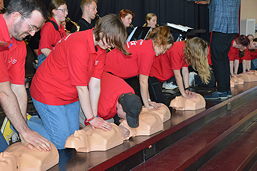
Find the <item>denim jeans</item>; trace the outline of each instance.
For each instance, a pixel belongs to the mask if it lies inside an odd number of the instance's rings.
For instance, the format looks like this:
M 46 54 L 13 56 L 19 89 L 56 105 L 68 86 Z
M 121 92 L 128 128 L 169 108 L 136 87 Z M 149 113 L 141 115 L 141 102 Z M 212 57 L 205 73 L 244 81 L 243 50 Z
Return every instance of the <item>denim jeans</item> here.
M 43 54 L 40 54 L 38 57 L 38 63 L 37 67 L 38 67 L 43 63 L 46 58 L 47 57 Z
M 66 148 L 64 146 L 67 138 L 77 130 L 79 129 L 79 116 L 80 106 L 79 102 L 75 102 L 70 104 L 64 105 L 50 105 L 44 104 L 34 99 L 32 99 L 35 107 L 41 119 L 37 118 L 34 118 L 30 121 L 28 121 L 28 124 L 31 129 L 38 132 L 40 134 L 46 138 L 50 141 L 55 145 L 57 149 L 62 149 Z
M 256 70 L 257 68 L 257 59 L 253 59 L 251 62 L 251 68 L 252 70 Z
M 0 133 L 0 152 L 3 152 L 8 146 L 7 142 L 6 141 L 1 132 Z

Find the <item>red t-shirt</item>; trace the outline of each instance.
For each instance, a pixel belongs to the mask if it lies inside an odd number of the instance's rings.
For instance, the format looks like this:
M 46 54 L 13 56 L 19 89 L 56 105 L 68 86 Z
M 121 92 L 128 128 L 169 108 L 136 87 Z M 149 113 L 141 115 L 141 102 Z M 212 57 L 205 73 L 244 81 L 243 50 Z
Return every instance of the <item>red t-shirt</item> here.
M 251 53 L 249 49 L 245 49 L 247 50 L 244 50 L 244 56 L 240 58 L 242 59 L 240 60 L 252 60 L 252 58 Z
M 234 39 L 231 44 L 230 51 L 229 49 L 228 56 L 230 61 L 239 60 L 239 49 L 234 47 L 233 48 Z
M 125 93 L 134 93 L 134 90 L 122 79 L 118 77 L 111 74 L 107 73 L 104 72 L 102 76 L 101 83 L 101 92 L 98 104 L 98 116 L 106 120 L 107 120 L 114 117 L 117 113 L 116 105 L 118 100 L 119 96 Z
M 65 30 L 63 26 L 64 25 L 60 25 L 57 31 L 54 26 L 51 22 L 46 22 L 43 26 L 40 32 L 40 36 L 39 49 L 39 54 L 43 53 L 40 50 L 44 48 L 47 48 L 52 50 L 58 42 L 60 40 L 66 36 Z M 53 18 L 49 19 L 57 24 L 56 20 Z
M 13 84 L 24 85 L 25 79 L 25 63 L 27 50 L 26 52 L 26 46 L 24 42 L 22 41 L 18 41 L 14 39 L 12 39 L 12 45 L 9 49 L 9 50 L 0 51 L 0 82 L 4 82 L 8 81 Z
M 154 60 L 151 70 L 150 75 L 152 77 L 158 78 L 157 79 L 162 82 L 167 80 L 174 76 L 173 69 L 172 71 L 170 59 L 168 53 L 169 55 L 169 51 L 171 51 L 171 48 L 169 48 L 165 53 L 155 57 Z
M 61 42 L 57 44 L 55 48 L 46 59 L 44 63 L 39 67 L 36 73 L 33 78 L 31 88 L 31 96 L 38 101 L 50 105 L 63 105 L 72 103 L 78 100 L 78 95 L 77 91 L 76 86 L 87 86 L 89 82 L 91 77 L 100 78 L 103 71 L 105 56 L 106 52 L 99 47 L 97 52 L 94 43 L 93 38 L 93 34 L 92 30 L 87 30 L 85 31 L 77 32 L 72 34 L 61 40 Z
M 171 65 L 172 70 L 179 70 L 183 67 L 188 67 L 188 65 L 185 60 L 184 54 L 185 42 L 183 41 L 178 41 L 180 42 L 175 42 L 171 48 L 168 52 L 168 55 L 170 59 Z
M 251 58 L 252 60 L 257 58 L 257 50 L 251 50 L 250 52 Z
M 104 70 L 107 72 L 110 72 L 115 75 L 122 78 L 130 78 L 136 76 L 140 74 L 144 75 L 149 76 L 152 64 L 155 56 L 155 52 L 154 52 L 152 40 L 140 40 L 136 41 L 132 41 L 127 43 L 127 50 L 132 54 L 127 56 L 123 54 L 123 53 L 116 49 L 114 49 L 110 52 L 107 54 L 105 68 Z
M 0 30 L 0 51 L 8 50 L 12 45 L 11 43 L 12 43 L 8 30 L 6 23 L 3 17 L 3 14 L 0 14 L 0 27 L 1 25 Z

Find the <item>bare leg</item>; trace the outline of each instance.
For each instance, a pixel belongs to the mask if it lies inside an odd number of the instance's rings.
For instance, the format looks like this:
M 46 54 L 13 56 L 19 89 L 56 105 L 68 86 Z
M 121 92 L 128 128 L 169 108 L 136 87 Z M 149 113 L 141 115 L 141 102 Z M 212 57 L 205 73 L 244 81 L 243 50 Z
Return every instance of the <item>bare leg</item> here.
M 238 73 L 239 64 L 239 60 L 235 60 L 234 63 L 234 74 L 237 75 Z

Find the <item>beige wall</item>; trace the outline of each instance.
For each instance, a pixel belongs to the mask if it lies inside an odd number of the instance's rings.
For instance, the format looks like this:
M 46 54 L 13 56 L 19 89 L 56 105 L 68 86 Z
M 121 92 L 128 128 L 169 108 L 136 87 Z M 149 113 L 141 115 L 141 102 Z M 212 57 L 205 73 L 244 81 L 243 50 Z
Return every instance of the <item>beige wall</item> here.
M 256 23 L 257 21 L 257 0 L 241 0 L 241 19 L 252 18 L 256 19 Z M 257 33 L 256 32 L 255 37 L 257 37 Z

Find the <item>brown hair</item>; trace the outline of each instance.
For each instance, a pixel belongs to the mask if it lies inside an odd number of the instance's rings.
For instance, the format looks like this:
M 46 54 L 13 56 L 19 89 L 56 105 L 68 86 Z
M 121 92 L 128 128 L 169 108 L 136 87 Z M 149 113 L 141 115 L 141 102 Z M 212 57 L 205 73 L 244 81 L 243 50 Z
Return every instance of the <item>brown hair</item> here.
M 186 62 L 190 65 L 192 65 L 193 69 L 195 69 L 198 73 L 201 79 L 204 83 L 208 83 L 210 79 L 211 75 L 210 66 L 209 68 L 208 60 L 207 55 L 208 57 L 208 46 L 207 42 L 202 39 L 198 37 L 194 37 L 185 41 L 186 42 L 184 50 Z
M 147 26 L 147 21 L 149 21 L 153 18 L 152 17 L 156 16 L 157 18 L 157 15 L 153 13 L 147 13 L 146 17 L 145 18 L 146 23 L 142 26 L 145 27 Z
M 172 35 L 170 31 L 170 28 L 166 26 L 159 26 L 161 27 L 157 27 L 153 29 L 147 37 L 147 39 L 152 39 L 154 45 L 157 46 L 165 46 L 169 44 L 173 44 L 174 40 Z
M 239 35 L 241 36 L 238 36 L 235 40 L 237 44 L 241 44 L 243 46 L 247 47 L 250 43 L 250 41 L 247 36 L 243 35 Z
M 66 1 L 64 0 L 51 0 L 49 6 L 49 12 L 52 16 L 53 15 L 52 12 L 52 10 L 59 8 L 60 6 L 66 4 Z
M 124 47 L 126 42 L 127 34 L 126 29 L 122 22 L 118 16 L 114 14 L 110 14 L 109 15 L 105 15 L 105 16 L 100 18 L 97 22 L 93 31 L 94 32 L 95 40 L 98 41 L 103 40 L 105 37 L 108 44 L 113 44 L 114 46 L 125 54 L 129 54 Z
M 82 10 L 83 11 L 84 6 L 89 5 L 93 2 L 95 2 L 97 4 L 98 1 L 96 0 L 81 0 L 80 7 Z
M 119 14 L 120 18 L 124 18 L 125 17 L 129 14 L 131 14 L 134 19 L 135 15 L 131 10 L 125 9 L 121 9 L 123 10 L 120 10 Z

